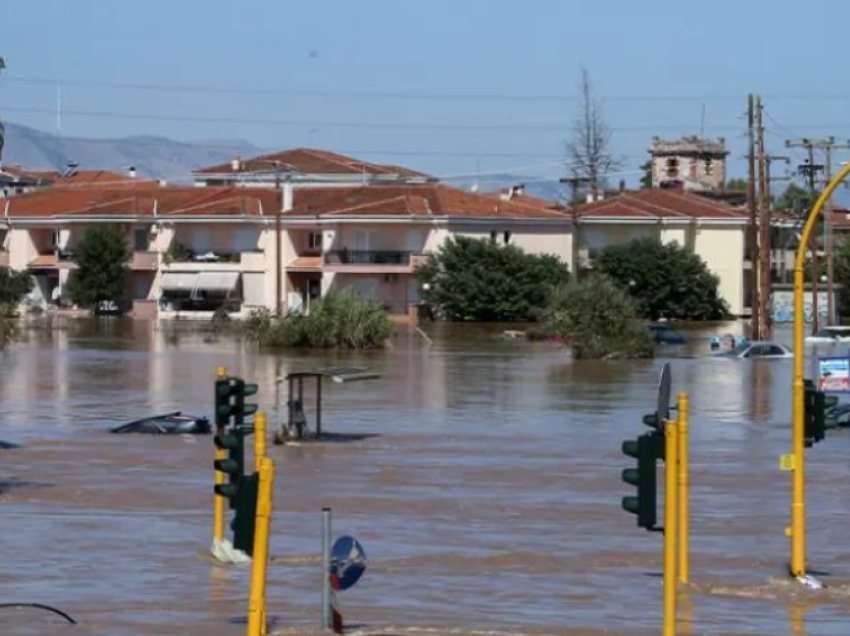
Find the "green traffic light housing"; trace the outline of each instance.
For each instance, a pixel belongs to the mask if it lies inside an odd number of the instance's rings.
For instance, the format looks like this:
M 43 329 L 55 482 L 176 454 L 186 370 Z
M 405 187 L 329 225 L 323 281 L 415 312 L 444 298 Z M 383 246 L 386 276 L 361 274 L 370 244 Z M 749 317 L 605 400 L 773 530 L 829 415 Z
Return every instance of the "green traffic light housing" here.
M 640 436 L 634 440 L 623 441 L 622 450 L 625 455 L 637 459 L 637 467 L 623 469 L 622 474 L 622 479 L 625 483 L 637 487 L 637 495 L 623 497 L 622 502 L 623 509 L 637 516 L 637 525 L 648 530 L 654 529 L 657 522 L 657 461 L 664 457 L 664 436 L 660 431 L 654 431 Z
M 837 396 L 828 395 L 824 392 L 817 389 L 811 380 L 806 380 L 804 387 L 804 434 L 805 446 L 808 448 L 825 439 L 827 422 L 827 411 L 835 407 L 838 402 Z

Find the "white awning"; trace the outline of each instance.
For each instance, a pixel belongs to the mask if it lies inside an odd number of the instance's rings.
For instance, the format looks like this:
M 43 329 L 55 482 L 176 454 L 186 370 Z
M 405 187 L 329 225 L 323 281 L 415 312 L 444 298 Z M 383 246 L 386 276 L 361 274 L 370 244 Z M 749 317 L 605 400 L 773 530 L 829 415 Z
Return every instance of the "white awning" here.
M 197 287 L 198 290 L 223 292 L 229 292 L 234 290 L 238 285 L 240 274 L 239 272 L 202 272 L 198 274 Z
M 198 273 L 174 272 L 165 272 L 162 277 L 160 286 L 163 291 L 184 291 L 193 292 L 197 286 L 199 275 Z

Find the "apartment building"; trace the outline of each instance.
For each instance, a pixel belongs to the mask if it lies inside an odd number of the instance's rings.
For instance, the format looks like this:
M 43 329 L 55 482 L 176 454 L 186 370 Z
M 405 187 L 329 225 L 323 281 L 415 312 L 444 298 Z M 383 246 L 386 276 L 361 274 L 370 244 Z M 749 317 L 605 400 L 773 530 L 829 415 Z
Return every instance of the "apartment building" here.
M 79 187 L 56 187 L 6 199 L 0 226 L 0 264 L 32 272 L 37 283 L 32 302 L 69 308 L 68 282 L 73 275 L 75 250 L 88 229 L 99 224 L 115 224 L 123 228 L 132 252 L 128 293 L 136 316 L 183 317 L 209 317 L 219 306 L 243 315 L 255 308 L 301 310 L 330 289 L 351 288 L 384 304 L 392 313 L 403 314 L 419 299 L 413 273 L 419 261 L 453 235 L 475 236 L 521 246 L 534 253 L 552 253 L 568 261 L 571 257 L 570 216 L 562 212 L 493 195 L 472 194 L 432 183 L 319 187 L 287 184 L 279 189 L 228 186 L 174 187 L 145 182 Z

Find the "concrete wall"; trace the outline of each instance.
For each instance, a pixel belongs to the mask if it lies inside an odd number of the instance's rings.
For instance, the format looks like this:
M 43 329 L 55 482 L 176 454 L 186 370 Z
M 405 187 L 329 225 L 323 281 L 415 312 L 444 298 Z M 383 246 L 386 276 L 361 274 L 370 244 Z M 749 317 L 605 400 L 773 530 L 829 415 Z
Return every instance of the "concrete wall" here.
M 743 281 L 744 273 L 743 260 L 745 240 L 744 226 L 701 226 L 695 230 L 695 242 L 694 251 L 706 262 L 708 266 L 720 279 L 719 292 L 728 304 L 731 312 L 737 315 L 742 315 L 744 307 L 744 292 Z

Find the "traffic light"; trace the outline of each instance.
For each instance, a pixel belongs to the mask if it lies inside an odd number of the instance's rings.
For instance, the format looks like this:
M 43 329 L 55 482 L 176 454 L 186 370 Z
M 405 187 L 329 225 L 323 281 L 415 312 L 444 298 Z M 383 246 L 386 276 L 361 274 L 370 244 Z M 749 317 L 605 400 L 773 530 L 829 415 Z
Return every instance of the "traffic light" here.
M 832 396 L 816 389 L 814 383 L 810 380 L 806 380 L 804 390 L 804 410 L 805 446 L 808 448 L 825 439 L 827 410 L 834 408 L 838 402 L 837 396 Z
M 235 396 L 233 408 L 234 424 L 237 428 L 245 426 L 245 418 L 254 415 L 258 409 L 258 404 L 250 404 L 246 403 L 245 398 L 257 394 L 259 385 L 251 383 L 245 383 L 244 380 L 238 378 L 234 380 L 236 384 L 234 394 Z
M 232 378 L 221 377 L 215 381 L 215 425 L 218 430 L 225 428 L 230 424 L 230 419 L 234 412 L 231 398 L 235 393 L 236 386 Z
M 627 496 L 622 499 L 622 509 L 637 515 L 637 525 L 648 530 L 654 529 L 657 522 L 657 461 L 664 458 L 664 433 L 657 428 L 657 417 L 654 413 L 643 418 L 644 423 L 656 429 L 652 432 L 640 436 L 634 440 L 623 441 L 622 450 L 624 454 L 637 460 L 637 467 L 624 469 L 622 473 L 622 480 L 631 485 L 637 487 L 637 495 Z
M 214 438 L 214 443 L 217 448 L 227 452 L 227 457 L 213 461 L 215 470 L 228 475 L 228 483 L 213 486 L 215 494 L 227 498 L 231 509 L 236 508 L 240 482 L 244 469 L 244 432 L 231 426 L 230 430 L 221 430 Z
M 250 556 L 253 556 L 253 549 L 259 480 L 256 472 L 250 475 L 244 475 L 240 477 L 236 496 L 235 515 L 231 524 L 234 536 L 233 547 Z

